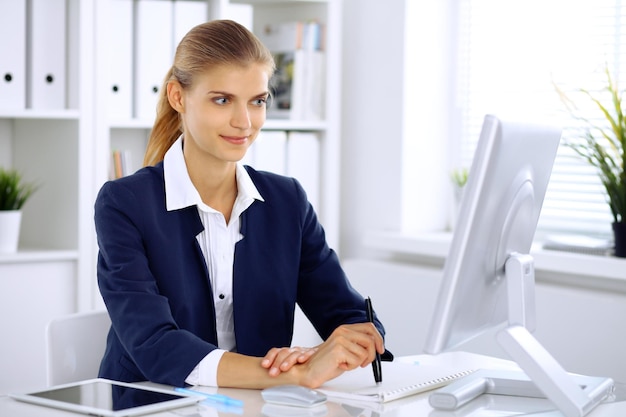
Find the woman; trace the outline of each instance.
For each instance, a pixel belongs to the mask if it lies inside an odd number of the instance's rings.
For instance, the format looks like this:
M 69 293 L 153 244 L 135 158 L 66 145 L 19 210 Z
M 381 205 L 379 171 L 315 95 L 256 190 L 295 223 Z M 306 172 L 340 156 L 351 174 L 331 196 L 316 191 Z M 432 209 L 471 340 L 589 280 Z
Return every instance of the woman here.
M 293 179 L 238 165 L 265 122 L 269 80 L 275 67 L 270 52 L 246 29 L 233 21 L 212 21 L 193 28 L 179 44 L 173 64 L 164 81 L 155 124 L 146 150 L 145 167 L 132 175 L 103 185 L 95 205 L 95 221 L 99 247 L 98 284 L 112 321 L 99 376 L 122 381 L 150 381 L 179 386 L 186 384 L 254 388 L 290 383 L 316 387 L 348 370 L 371 363 L 377 353 L 383 353 L 383 328 L 379 321 L 367 323 L 364 300 L 349 284 L 333 251 L 327 246 L 323 230 L 301 186 Z M 296 302 L 325 341 L 314 348 L 290 348 Z

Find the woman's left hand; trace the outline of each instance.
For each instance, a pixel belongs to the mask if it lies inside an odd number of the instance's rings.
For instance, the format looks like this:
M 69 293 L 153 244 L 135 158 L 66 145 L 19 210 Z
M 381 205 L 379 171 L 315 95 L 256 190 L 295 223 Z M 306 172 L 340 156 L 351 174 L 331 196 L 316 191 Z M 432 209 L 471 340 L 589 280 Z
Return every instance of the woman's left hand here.
M 304 363 L 317 351 L 318 347 L 285 347 L 281 348 L 273 348 L 268 351 L 261 363 L 264 368 L 269 369 L 269 374 L 272 376 L 276 376 L 291 369 L 294 365 Z

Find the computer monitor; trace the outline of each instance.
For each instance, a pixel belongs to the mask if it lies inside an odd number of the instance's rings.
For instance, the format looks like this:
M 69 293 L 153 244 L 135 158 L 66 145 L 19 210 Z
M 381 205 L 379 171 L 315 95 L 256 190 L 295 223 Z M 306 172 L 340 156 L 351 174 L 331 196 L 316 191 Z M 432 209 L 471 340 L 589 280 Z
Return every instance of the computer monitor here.
M 448 257 L 444 265 L 442 282 L 424 351 L 431 354 L 453 349 L 488 330 L 496 330 L 498 342 L 523 371 L 517 375 L 478 372 L 431 394 L 429 403 L 437 409 L 455 409 L 484 393 L 532 396 L 545 396 L 566 416 L 584 416 L 611 392 L 614 383 L 610 378 L 574 377 L 567 373 L 531 334 L 535 327 L 534 284 L 534 265 L 530 250 L 561 135 L 561 129 L 552 126 L 506 121 L 487 114 L 484 121 L 472 164 L 463 193 Z

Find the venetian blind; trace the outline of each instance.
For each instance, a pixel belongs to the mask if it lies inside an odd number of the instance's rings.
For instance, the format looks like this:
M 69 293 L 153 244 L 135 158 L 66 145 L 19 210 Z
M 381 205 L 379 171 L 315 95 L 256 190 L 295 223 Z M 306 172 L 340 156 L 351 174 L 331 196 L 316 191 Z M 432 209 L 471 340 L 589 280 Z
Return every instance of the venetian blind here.
M 599 92 L 605 84 L 604 69 L 607 65 L 617 80 L 626 83 L 626 28 L 621 27 L 626 21 L 625 6 L 615 0 L 459 0 L 457 76 L 457 103 L 461 109 L 460 132 L 462 167 L 470 165 L 484 115 L 490 113 L 519 120 L 546 121 L 564 126 L 564 135 L 571 135 L 574 121 L 567 115 L 555 89 L 555 85 L 576 99 L 574 91 L 580 87 Z M 538 227 L 537 237 L 553 234 L 571 233 L 610 238 L 612 218 L 603 189 L 595 169 L 577 157 L 569 148 L 561 146 L 556 159 Z

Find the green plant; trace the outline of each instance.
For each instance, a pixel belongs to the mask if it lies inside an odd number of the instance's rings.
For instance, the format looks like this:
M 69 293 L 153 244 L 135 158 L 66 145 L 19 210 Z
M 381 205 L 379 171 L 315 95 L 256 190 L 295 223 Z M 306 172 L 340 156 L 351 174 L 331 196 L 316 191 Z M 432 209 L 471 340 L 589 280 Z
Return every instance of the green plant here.
M 38 188 L 34 183 L 24 182 L 20 173 L 16 170 L 8 170 L 0 167 L 0 211 L 17 210 L 21 209 L 24 204 L 28 199 L 36 190 Z
M 598 93 L 594 94 L 583 88 L 577 90 L 592 107 L 599 112 L 599 117 L 595 117 L 587 111 L 583 111 L 580 107 L 557 86 L 557 91 L 569 114 L 576 120 L 580 122 L 580 126 L 576 127 L 573 135 L 564 135 L 564 145 L 570 148 L 591 165 L 596 168 L 607 195 L 610 208 L 615 223 L 626 222 L 626 173 L 624 169 L 626 165 L 626 121 L 622 101 L 622 95 L 607 66 L 605 72 L 607 83 Z
M 451 171 L 451 179 L 453 183 L 457 186 L 461 188 L 462 187 L 466 184 L 468 177 L 469 170 L 466 168 L 458 168 Z

